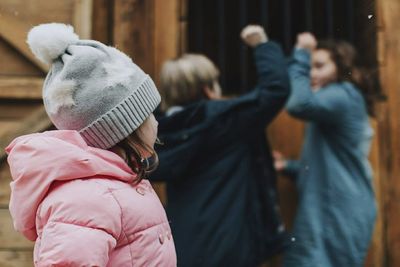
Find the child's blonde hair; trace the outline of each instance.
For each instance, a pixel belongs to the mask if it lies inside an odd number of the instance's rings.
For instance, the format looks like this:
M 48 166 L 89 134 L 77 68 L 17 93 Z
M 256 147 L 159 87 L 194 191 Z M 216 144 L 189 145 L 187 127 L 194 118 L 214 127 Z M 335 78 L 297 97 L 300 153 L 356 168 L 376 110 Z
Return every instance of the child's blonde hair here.
M 162 65 L 160 80 L 160 87 L 163 97 L 163 103 L 162 108 L 165 110 L 172 106 L 189 104 L 204 98 L 204 87 L 207 86 L 212 90 L 219 77 L 219 71 L 212 61 L 205 56 L 200 54 L 185 54 L 182 56 L 174 60 L 167 61 Z

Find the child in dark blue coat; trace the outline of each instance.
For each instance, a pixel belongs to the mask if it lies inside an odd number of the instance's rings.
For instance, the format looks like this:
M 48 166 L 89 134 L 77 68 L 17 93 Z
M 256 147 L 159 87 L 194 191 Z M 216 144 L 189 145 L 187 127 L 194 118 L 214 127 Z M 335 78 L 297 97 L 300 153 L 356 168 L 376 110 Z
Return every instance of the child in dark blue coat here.
M 372 183 L 372 173 L 368 160 L 369 149 L 373 132 L 369 123 L 368 106 L 363 89 L 368 89 L 362 78 L 362 73 L 355 65 L 355 50 L 350 44 L 340 41 L 317 42 L 313 35 L 305 33 L 299 35 L 289 70 L 292 90 L 287 106 L 288 112 L 295 117 L 307 122 L 305 137 L 301 158 L 299 162 L 288 161 L 287 164 L 275 164 L 296 176 L 296 182 L 299 194 L 299 201 L 293 231 L 292 241 L 284 260 L 284 267 L 359 267 L 363 266 L 373 230 L 376 214 L 376 206 Z
M 258 26 L 247 26 L 242 33 L 242 40 L 253 49 L 258 78 L 257 86 L 249 93 L 233 99 L 221 100 L 221 90 L 218 83 L 218 71 L 212 62 L 202 55 L 185 55 L 179 59 L 166 62 L 162 69 L 161 84 L 167 113 L 159 119 L 159 136 L 164 145 L 157 148 L 161 164 L 149 179 L 167 181 L 167 212 L 170 219 L 178 256 L 178 266 L 205 266 L 209 267 L 224 266 L 250 267 L 259 265 L 272 256 L 282 251 L 285 243 L 285 233 L 279 213 L 276 184 L 276 176 L 268 143 L 265 138 L 265 129 L 282 109 L 289 94 L 289 84 L 285 59 L 280 46 L 273 42 L 269 41 L 263 29 Z

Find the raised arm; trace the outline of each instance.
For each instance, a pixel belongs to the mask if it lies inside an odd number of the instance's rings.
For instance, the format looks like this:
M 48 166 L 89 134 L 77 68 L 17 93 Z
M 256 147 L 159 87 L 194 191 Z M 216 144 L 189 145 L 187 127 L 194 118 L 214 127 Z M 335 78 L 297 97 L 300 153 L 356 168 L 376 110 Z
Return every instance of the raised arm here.
M 293 116 L 304 120 L 313 121 L 324 123 L 335 123 L 340 120 L 347 97 L 345 91 L 340 88 L 335 82 L 328 85 L 316 92 L 312 92 L 310 75 L 311 67 L 311 51 L 316 44 L 315 38 L 310 34 L 306 33 L 298 35 L 298 40 L 289 68 L 289 73 L 292 91 L 287 104 L 286 107 L 289 113 Z
M 255 127 L 262 129 L 266 127 L 284 106 L 290 91 L 289 82 L 286 63 L 284 55 L 280 47 L 277 43 L 269 41 L 262 27 L 250 25 L 243 29 L 241 36 L 244 42 L 248 45 L 253 48 L 253 54 L 257 72 L 258 81 L 256 87 L 248 93 L 226 103 L 226 110 L 229 116 L 236 116 L 237 123 L 243 126 L 248 126 Z

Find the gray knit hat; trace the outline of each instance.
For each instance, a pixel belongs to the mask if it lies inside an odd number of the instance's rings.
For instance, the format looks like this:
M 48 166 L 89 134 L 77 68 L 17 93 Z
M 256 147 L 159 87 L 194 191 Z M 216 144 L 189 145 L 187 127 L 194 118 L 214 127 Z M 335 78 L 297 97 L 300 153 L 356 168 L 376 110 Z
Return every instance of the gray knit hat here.
M 63 24 L 52 23 L 36 26 L 30 30 L 27 41 L 32 51 L 39 60 L 52 65 L 43 86 L 43 98 L 46 111 L 54 125 L 59 129 L 77 130 L 90 146 L 106 149 L 111 147 L 128 136 L 138 128 L 155 109 L 161 101 L 159 93 L 151 78 L 140 69 L 128 56 L 116 49 L 92 40 L 80 40 L 73 30 L 72 26 Z

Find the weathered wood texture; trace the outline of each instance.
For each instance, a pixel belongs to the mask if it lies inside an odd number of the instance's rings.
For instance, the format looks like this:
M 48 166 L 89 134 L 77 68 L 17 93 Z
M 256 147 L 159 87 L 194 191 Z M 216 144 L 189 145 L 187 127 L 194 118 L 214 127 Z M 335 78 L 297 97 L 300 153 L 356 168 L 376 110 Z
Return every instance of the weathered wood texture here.
M 5 157 L 4 149 L 15 137 L 23 135 L 28 133 L 39 132 L 47 129 L 51 127 L 51 122 L 47 115 L 45 108 L 41 106 L 34 110 L 33 109 L 31 114 L 19 122 L 18 124 L 13 127 L 9 128 L 3 132 L 0 136 L 0 147 L 3 149 L 0 152 L 0 161 Z
M 154 44 L 154 26 L 155 20 L 154 16 L 155 0 L 150 0 L 146 1 L 140 0 L 114 0 L 114 7 L 113 38 L 113 44 L 119 49 L 129 55 L 130 55 L 134 62 L 138 64 L 145 72 L 153 76 L 155 72 L 154 59 L 155 61 Z
M 377 206 L 378 210 L 377 219 L 372 240 L 371 241 L 370 247 L 365 266 L 368 267 L 379 267 L 383 266 L 385 253 L 384 248 L 384 213 L 385 211 L 383 203 L 383 193 L 382 189 L 383 181 L 385 177 L 383 175 L 384 171 L 381 165 L 381 156 L 382 150 L 380 146 L 380 141 L 382 137 L 378 125 L 378 121 L 375 119 L 370 121 L 375 132 L 371 148 L 370 160 L 372 168 L 373 168 L 374 176 L 373 184 L 376 198 L 377 200 Z
M 44 75 L 47 71 L 47 67 L 35 59 L 29 50 L 25 41 L 27 32 L 32 25 L 54 21 L 72 24 L 81 38 L 93 38 L 110 45 L 114 45 L 132 57 L 133 61 L 141 67 L 157 82 L 157 74 L 163 61 L 177 56 L 179 47 L 179 0 L 168 1 L 158 0 L 135 1 L 131 0 L 66 0 L 53 2 L 38 0 L 30 2 L 19 0 L 5 0 L 0 3 L 0 43 L 0 52 L 7 63 L 2 60 L 0 66 L 0 158 L 4 158 L 4 147 L 15 137 L 23 134 L 44 130 L 51 125 L 41 104 L 41 89 Z M 8 203 L 10 196 L 9 184 L 11 179 L 7 164 L 3 161 L 0 166 L 0 266 L 16 266 L 20 267 L 33 266 L 32 259 L 32 243 L 26 240 L 18 233 L 13 230 L 12 223 L 8 210 Z M 161 199 L 165 202 L 165 186 L 161 184 L 155 184 L 155 188 L 159 194 Z
M 106 44 L 112 44 L 112 39 L 113 17 L 113 1 L 107 0 L 93 0 L 93 7 L 92 14 L 93 18 L 92 23 L 92 38 Z
M 0 53 L 1 57 L 0 64 L 0 267 L 33 267 L 32 255 L 33 243 L 27 240 L 13 229 L 13 224 L 8 209 L 8 204 L 10 196 L 10 185 L 11 179 L 8 166 L 4 160 L 5 156 L 4 149 L 12 139 L 18 136 L 34 132 L 38 132 L 48 129 L 51 125 L 42 105 L 41 95 L 43 79 L 48 67 L 36 59 L 30 51 L 25 41 L 28 30 L 34 25 L 51 22 L 59 22 L 73 25 L 77 33 L 83 38 L 91 38 L 92 26 L 101 32 L 103 26 L 97 21 L 93 26 L 91 17 L 93 4 L 92 0 L 64 0 L 58 1 L 36 0 L 31 1 L 17 0 L 1 0 L 0 5 Z
M 388 99 L 386 105 L 380 107 L 379 122 L 379 127 L 382 129 L 379 141 L 379 146 L 382 151 L 381 164 L 383 169 L 381 186 L 382 188 L 382 203 L 384 218 L 383 241 L 384 239 L 384 258 L 383 266 L 400 266 L 400 254 L 398 253 L 400 249 L 400 185 L 398 177 L 400 173 L 400 120 L 399 116 L 400 108 L 400 44 L 400 30 L 399 26 L 400 18 L 400 2 L 396 0 L 377 0 L 378 42 L 378 58 L 380 66 L 380 74 L 382 86 Z
M 41 70 L 46 71 L 48 67 L 36 59 L 29 49 L 25 41 L 28 30 L 34 25 L 50 22 L 59 22 L 73 24 L 80 35 L 85 38 L 91 37 L 87 27 L 91 27 L 90 17 L 91 13 L 90 10 L 91 0 L 71 0 L 55 1 L 37 0 L 33 1 L 13 0 L 4 0 L 0 2 L 0 37 L 19 53 L 19 58 L 14 58 L 13 64 L 18 65 L 21 69 L 25 70 L 26 75 L 39 74 L 33 68 L 31 73 L 27 72 L 27 59 L 33 65 L 37 67 Z M 0 69 L 1 75 L 4 69 L 7 73 L 7 65 L 0 65 L 5 67 Z M 15 73 L 13 74 L 21 75 L 21 73 Z M 14 56 L 18 57 L 15 53 Z
M 0 77 L 0 99 L 26 99 L 42 100 L 42 94 L 43 78 L 35 77 L 18 77 L 13 76 L 9 77 Z

